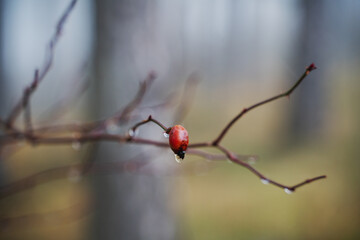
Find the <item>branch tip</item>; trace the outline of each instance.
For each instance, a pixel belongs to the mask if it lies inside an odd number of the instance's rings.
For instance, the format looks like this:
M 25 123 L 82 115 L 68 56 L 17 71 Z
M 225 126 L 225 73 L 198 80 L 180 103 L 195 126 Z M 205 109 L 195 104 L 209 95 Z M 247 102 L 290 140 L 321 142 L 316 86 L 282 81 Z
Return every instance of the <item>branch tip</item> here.
M 316 66 L 314 63 L 312 63 L 305 69 L 309 72 L 310 72 L 318 68 Z

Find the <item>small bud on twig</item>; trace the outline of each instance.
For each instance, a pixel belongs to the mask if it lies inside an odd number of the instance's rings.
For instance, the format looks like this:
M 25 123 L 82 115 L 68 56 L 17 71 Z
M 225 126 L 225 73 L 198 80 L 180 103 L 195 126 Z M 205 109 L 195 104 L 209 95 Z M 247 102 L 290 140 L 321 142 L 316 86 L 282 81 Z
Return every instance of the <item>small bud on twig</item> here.
M 317 68 L 314 63 L 312 63 L 305 69 L 310 72 L 316 69 L 317 69 Z

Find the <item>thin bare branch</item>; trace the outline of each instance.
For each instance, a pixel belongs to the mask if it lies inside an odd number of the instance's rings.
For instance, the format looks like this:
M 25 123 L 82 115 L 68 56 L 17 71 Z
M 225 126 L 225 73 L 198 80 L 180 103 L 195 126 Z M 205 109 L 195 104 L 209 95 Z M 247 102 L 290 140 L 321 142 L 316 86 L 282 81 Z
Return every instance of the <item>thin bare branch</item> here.
M 149 117 L 145 120 L 141 121 L 137 123 L 132 127 L 131 127 L 129 131 L 129 135 L 130 139 L 134 136 L 137 129 L 139 127 L 142 125 L 146 124 L 150 122 L 152 122 L 159 126 L 160 127 L 167 133 L 170 131 L 170 128 L 168 128 L 161 123 L 155 119 L 154 120 L 150 114 Z
M 152 83 L 155 77 L 155 73 L 150 73 L 145 80 L 140 85 L 138 92 L 132 101 L 126 105 L 123 110 L 104 120 L 87 123 L 73 124 L 67 124 L 51 126 L 44 126 L 34 129 L 31 123 L 30 102 L 30 98 L 32 94 L 36 89 L 40 82 L 44 79 L 52 65 L 54 54 L 54 50 L 62 31 L 65 22 L 77 1 L 73 0 L 64 13 L 57 24 L 56 31 L 50 40 L 47 50 L 47 55 L 43 67 L 35 72 L 34 78 L 30 86 L 25 89 L 22 97 L 18 104 L 14 107 L 6 121 L 0 119 L 0 124 L 7 129 L 4 134 L 0 136 L 0 147 L 18 142 L 21 140 L 25 140 L 34 145 L 40 144 L 44 145 L 55 144 L 71 144 L 75 142 L 79 144 L 100 141 L 108 141 L 122 143 L 144 144 L 159 147 L 169 147 L 168 142 L 161 142 L 148 139 L 136 138 L 134 134 L 138 127 L 151 122 L 155 123 L 168 134 L 171 128 L 167 128 L 161 123 L 150 115 L 147 119 L 137 123 L 129 130 L 129 135 L 125 136 L 116 134 L 109 134 L 102 131 L 107 124 L 114 123 L 118 125 L 128 122 L 132 113 L 142 102 L 149 85 Z M 201 142 L 188 145 L 188 152 L 210 160 L 219 160 L 228 159 L 233 162 L 246 168 L 261 179 L 263 183 L 273 185 L 283 189 L 289 194 L 298 188 L 318 180 L 326 178 L 324 175 L 308 179 L 298 184 L 292 186 L 284 185 L 266 177 L 247 162 L 244 156 L 236 154 L 219 144 L 233 125 L 245 114 L 253 109 L 266 104 L 283 97 L 289 96 L 301 83 L 312 70 L 316 69 L 315 65 L 311 64 L 293 86 L 285 92 L 250 106 L 244 109 L 229 122 L 222 130 L 216 139 L 210 142 Z M 54 179 L 62 177 L 69 172 L 69 166 L 39 173 L 4 187 L 0 188 L 0 198 L 8 196 L 18 191 L 32 187 L 35 179 L 44 175 L 51 175 Z M 197 83 L 197 80 L 193 75 L 188 81 L 183 92 L 183 102 L 179 106 L 177 118 L 184 117 L 193 93 L 186 88 Z M 13 126 L 17 118 L 22 111 L 25 110 L 25 130 L 22 131 Z M 203 148 L 208 147 L 219 149 L 224 154 L 213 154 L 193 148 Z M 88 167 L 86 171 L 82 171 L 81 174 L 86 174 L 90 171 Z M 83 163 L 79 168 L 87 165 L 87 163 Z M 46 131 L 51 131 L 53 135 L 46 133 Z M 91 162 L 90 168 L 94 167 Z M 193 86 L 190 90 L 194 90 Z
M 25 89 L 22 97 L 12 110 L 9 115 L 6 121 L 7 128 L 12 128 L 15 121 L 23 109 L 25 109 L 28 104 L 31 95 L 35 91 L 39 84 L 45 77 L 49 71 L 52 65 L 54 56 L 54 50 L 59 38 L 60 38 L 63 27 L 70 13 L 76 4 L 77 0 L 72 0 L 70 4 L 64 12 L 57 24 L 55 33 L 50 40 L 47 49 L 47 54 L 44 65 L 40 70 L 36 69 L 32 83 Z
M 327 176 L 323 175 L 306 180 L 305 181 L 300 183 L 293 186 L 287 186 L 270 179 L 266 177 L 249 164 L 239 159 L 236 155 L 220 145 L 215 146 L 227 155 L 228 158 L 235 163 L 240 165 L 246 168 L 252 172 L 254 174 L 259 177 L 264 184 L 271 184 L 278 187 L 283 189 L 285 192 L 289 194 L 293 192 L 298 188 L 305 185 L 318 180 L 325 179 L 326 177 Z
M 290 95 L 300 84 L 306 77 L 310 72 L 316 69 L 316 67 L 313 62 L 312 64 L 307 67 L 305 71 L 292 87 L 288 90 L 283 93 L 280 94 L 255 104 L 247 108 L 245 108 L 228 123 L 218 136 L 212 143 L 215 146 L 219 144 L 229 130 L 233 125 L 237 121 L 244 115 L 248 112 L 258 107 L 278 99 L 284 97 L 290 96 Z

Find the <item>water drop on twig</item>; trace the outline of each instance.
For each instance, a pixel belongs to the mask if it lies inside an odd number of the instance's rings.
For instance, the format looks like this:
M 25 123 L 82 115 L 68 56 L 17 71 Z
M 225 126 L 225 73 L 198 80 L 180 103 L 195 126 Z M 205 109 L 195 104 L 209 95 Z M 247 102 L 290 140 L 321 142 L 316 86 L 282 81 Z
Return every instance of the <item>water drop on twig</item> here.
M 270 183 L 271 182 L 267 179 L 263 179 L 265 178 L 261 179 L 261 182 L 266 185 Z
M 130 137 L 134 137 L 138 135 L 139 131 L 137 128 L 135 131 L 133 129 L 129 129 L 128 133 Z
M 284 188 L 285 193 L 290 194 L 294 193 L 293 192 L 293 191 L 287 188 Z
M 165 138 L 169 138 L 169 134 L 165 132 L 163 134 Z

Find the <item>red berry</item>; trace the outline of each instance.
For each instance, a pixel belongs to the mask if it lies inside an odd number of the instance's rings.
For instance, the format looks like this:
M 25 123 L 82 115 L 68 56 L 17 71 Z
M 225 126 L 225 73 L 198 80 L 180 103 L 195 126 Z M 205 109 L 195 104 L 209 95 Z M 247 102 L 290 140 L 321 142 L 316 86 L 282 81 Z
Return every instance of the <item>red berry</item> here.
M 174 153 L 182 159 L 184 159 L 185 153 L 186 150 L 189 142 L 189 138 L 187 130 L 182 126 L 180 125 L 176 125 L 172 127 L 169 133 L 169 144 Z

